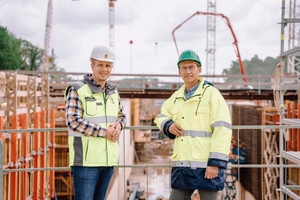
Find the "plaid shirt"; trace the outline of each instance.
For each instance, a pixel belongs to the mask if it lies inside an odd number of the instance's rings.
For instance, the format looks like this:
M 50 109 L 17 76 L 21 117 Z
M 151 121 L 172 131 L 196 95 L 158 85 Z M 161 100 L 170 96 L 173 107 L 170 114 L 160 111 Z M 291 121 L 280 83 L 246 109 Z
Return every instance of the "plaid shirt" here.
M 83 118 L 83 114 L 84 110 L 80 99 L 78 94 L 75 89 L 71 86 L 68 91 L 65 103 L 66 117 L 66 125 L 74 131 L 79 132 L 87 136 L 101 137 L 105 137 L 107 129 L 89 121 Z M 125 127 L 126 123 L 126 118 L 124 113 L 123 112 L 123 108 L 120 104 L 120 98 L 119 100 L 119 109 L 117 121 L 121 124 L 121 128 L 123 129 Z M 88 76 L 94 84 L 98 87 L 100 86 L 96 84 L 96 83 L 92 78 L 90 74 Z M 105 89 L 107 89 L 107 84 L 105 84 Z

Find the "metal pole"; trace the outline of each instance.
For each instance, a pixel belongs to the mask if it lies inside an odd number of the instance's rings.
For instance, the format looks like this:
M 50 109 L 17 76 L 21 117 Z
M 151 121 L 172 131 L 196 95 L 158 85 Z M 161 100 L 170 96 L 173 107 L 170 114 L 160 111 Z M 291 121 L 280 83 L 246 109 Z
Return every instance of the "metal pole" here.
M 0 190 L 0 200 L 2 200 L 3 192 L 2 188 L 3 180 L 3 157 L 4 159 L 3 152 L 3 142 L 4 141 L 0 140 L 0 181 L 1 185 Z
M 130 74 L 132 74 L 132 46 L 133 42 L 131 39 L 129 43 L 130 43 Z
M 284 29 L 285 25 L 286 25 L 284 21 L 285 13 L 285 0 L 282 0 L 281 15 L 281 33 L 280 38 L 281 42 L 280 51 L 280 55 L 283 53 L 284 49 Z M 280 200 L 284 200 L 284 193 L 282 190 L 284 182 L 284 178 L 285 176 L 284 174 L 285 170 L 284 168 L 280 168 L 279 171 L 280 176 L 279 180 L 280 194 Z M 279 144 L 279 150 L 280 148 L 279 155 L 283 150 L 285 145 L 284 144 L 284 129 L 280 129 Z M 279 88 L 280 90 L 280 108 L 281 110 L 281 105 L 283 102 L 283 92 L 281 88 L 281 84 L 283 83 L 283 78 L 284 77 L 280 76 L 280 84 Z M 280 155 L 280 165 L 284 164 L 282 156 Z M 280 71 L 281 75 L 284 71 L 284 66 L 280 68 Z M 283 59 L 281 56 L 281 61 L 283 61 Z M 279 117 L 282 119 L 282 116 Z
M 133 192 L 132 192 L 130 197 L 129 200 L 135 200 L 138 189 L 140 185 L 140 184 L 141 183 L 137 182 Z

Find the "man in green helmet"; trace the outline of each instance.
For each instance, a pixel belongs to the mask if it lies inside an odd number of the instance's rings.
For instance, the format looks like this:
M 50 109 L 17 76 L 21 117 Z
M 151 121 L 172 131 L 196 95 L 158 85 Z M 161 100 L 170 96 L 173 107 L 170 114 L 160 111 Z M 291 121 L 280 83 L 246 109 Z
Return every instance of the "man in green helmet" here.
M 218 191 L 223 189 L 225 180 L 224 173 L 227 166 L 230 149 L 232 130 L 230 113 L 226 102 L 220 92 L 209 82 L 198 76 L 202 72 L 201 62 L 198 55 L 192 50 L 187 50 L 182 52 L 177 63 L 179 73 L 185 84 L 177 90 L 171 97 L 164 102 L 161 108 L 161 113 L 156 117 L 154 121 L 159 129 L 168 137 L 174 140 L 174 148 L 172 157 L 171 186 L 172 189 L 169 200 L 189 200 L 194 191 L 198 190 L 201 200 L 217 200 Z

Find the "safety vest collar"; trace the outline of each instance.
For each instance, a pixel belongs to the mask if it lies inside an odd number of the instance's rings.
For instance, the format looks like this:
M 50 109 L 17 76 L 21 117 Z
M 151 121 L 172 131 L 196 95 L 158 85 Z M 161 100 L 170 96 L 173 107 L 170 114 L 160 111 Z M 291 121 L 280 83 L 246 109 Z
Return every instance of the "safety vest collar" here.
M 193 100 L 193 97 L 198 97 L 199 95 L 201 100 L 201 96 L 203 96 L 205 91 L 207 87 L 214 86 L 209 82 L 207 82 L 204 78 L 200 77 L 199 76 L 199 81 L 200 83 L 198 87 L 194 93 L 189 99 Z M 185 85 L 183 85 L 178 89 L 177 93 L 178 93 L 176 97 L 175 98 L 174 102 L 176 102 L 177 99 L 185 99 L 184 93 L 185 89 Z M 199 98 L 196 99 L 199 100 Z
M 89 85 L 90 90 L 94 93 L 100 92 L 104 92 L 102 89 L 97 87 L 91 80 L 88 75 L 85 75 L 84 78 L 84 82 Z M 115 93 L 117 88 L 116 87 L 116 86 L 107 82 L 106 81 L 105 89 L 105 93 L 108 95 L 111 95 Z

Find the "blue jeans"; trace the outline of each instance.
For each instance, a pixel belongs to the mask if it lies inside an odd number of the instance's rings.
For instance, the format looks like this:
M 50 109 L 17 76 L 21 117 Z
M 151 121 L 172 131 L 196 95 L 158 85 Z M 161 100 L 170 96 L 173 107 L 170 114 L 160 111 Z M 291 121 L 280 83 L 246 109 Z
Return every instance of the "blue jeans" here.
M 77 200 L 105 200 L 107 189 L 112 176 L 114 171 L 114 167 L 90 167 L 72 166 L 71 168 L 71 172 L 73 180 L 74 190 L 74 199 Z

